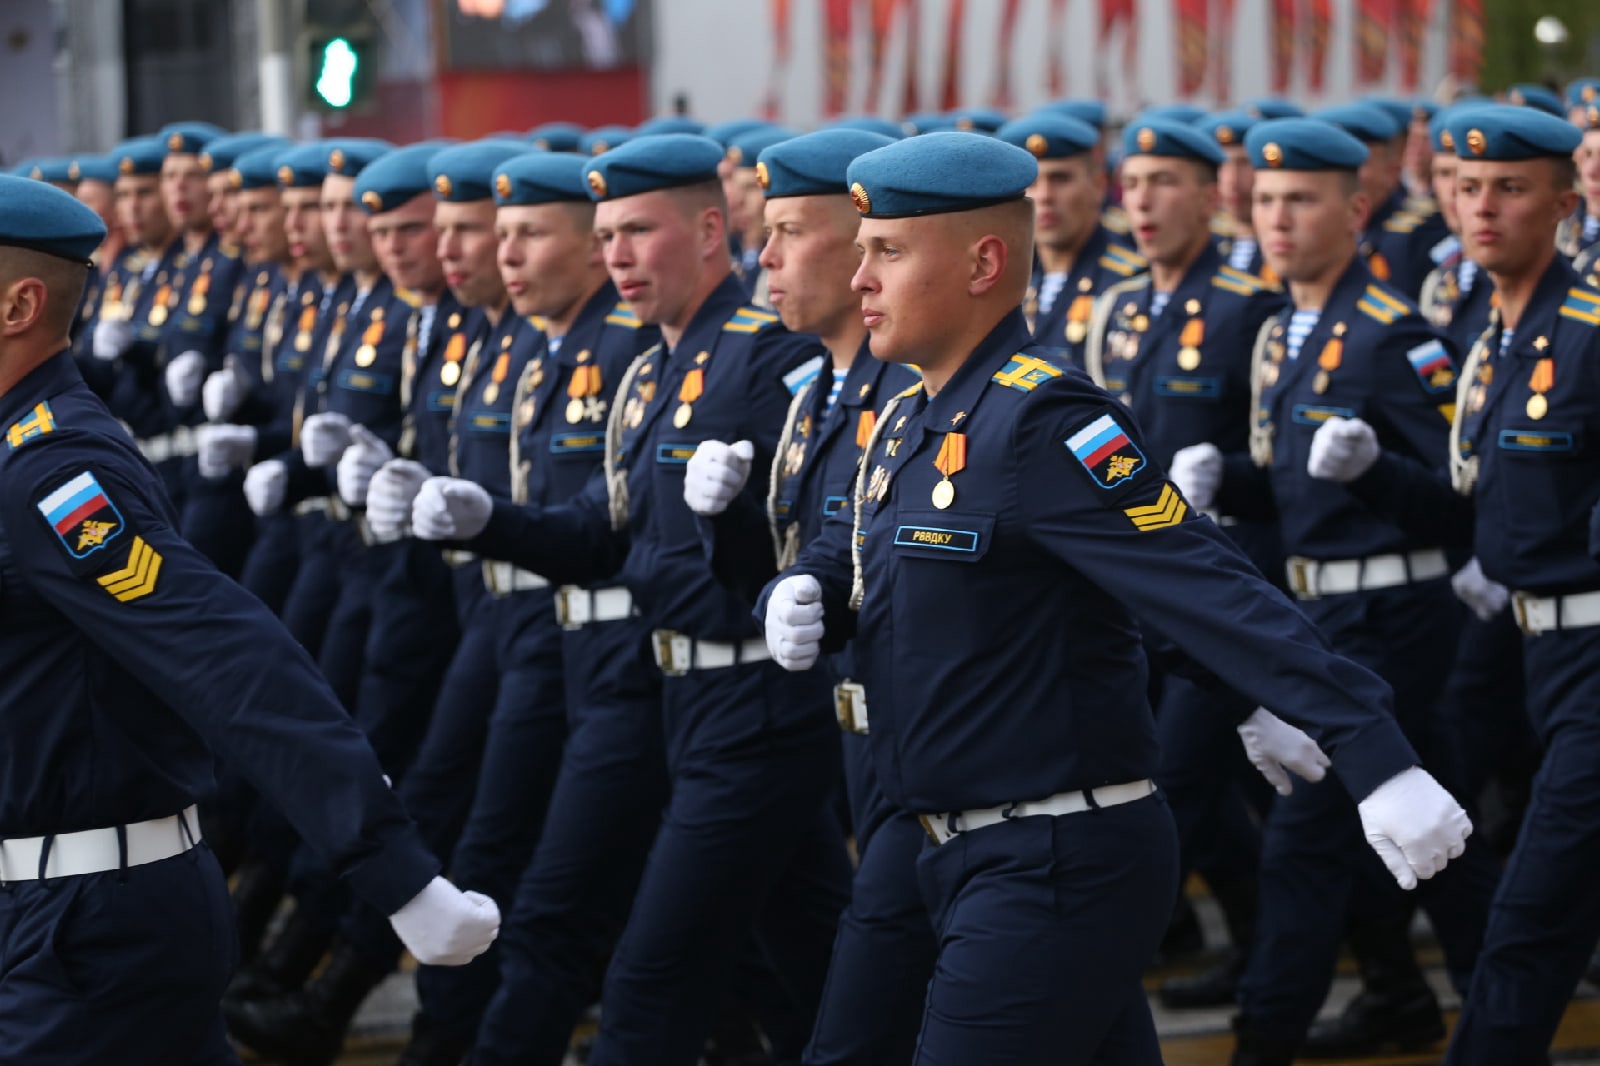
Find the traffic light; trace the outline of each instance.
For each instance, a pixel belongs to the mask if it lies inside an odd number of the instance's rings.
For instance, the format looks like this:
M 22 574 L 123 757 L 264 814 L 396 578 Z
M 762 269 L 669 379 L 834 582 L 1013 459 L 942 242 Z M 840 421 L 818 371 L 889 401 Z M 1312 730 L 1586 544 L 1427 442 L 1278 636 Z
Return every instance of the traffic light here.
M 348 108 L 356 99 L 358 82 L 362 75 L 363 58 L 348 38 L 340 36 L 318 43 L 318 51 L 313 57 L 315 75 L 313 89 L 316 99 L 331 110 Z
M 365 3 L 348 0 L 307 0 L 303 33 L 304 93 L 307 105 L 314 110 L 337 113 L 364 110 L 373 102 L 379 63 L 378 49 L 379 29 Z

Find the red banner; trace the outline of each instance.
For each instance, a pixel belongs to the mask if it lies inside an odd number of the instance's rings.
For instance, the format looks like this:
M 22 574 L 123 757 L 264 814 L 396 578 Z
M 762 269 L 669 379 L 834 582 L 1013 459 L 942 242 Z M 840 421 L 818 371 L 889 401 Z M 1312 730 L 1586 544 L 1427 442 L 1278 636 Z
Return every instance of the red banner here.
M 1332 12 L 1332 0 L 1310 0 L 1310 23 L 1309 87 L 1314 94 L 1323 92 L 1326 84 L 1327 62 L 1331 34 Z
M 1356 43 L 1358 84 L 1373 85 L 1383 82 L 1386 73 L 1390 36 L 1393 30 L 1395 0 L 1358 0 L 1356 17 L 1357 35 Z
M 1208 66 L 1209 0 L 1176 0 L 1177 14 L 1177 35 L 1179 70 L 1178 93 L 1181 98 L 1187 98 L 1198 92 L 1203 85 Z
M 1220 100 L 1231 99 L 1232 46 L 1235 29 L 1235 0 L 1218 0 L 1218 22 L 1211 40 L 1211 85 L 1213 95 Z
M 1452 8 L 1451 27 L 1450 72 L 1460 81 L 1475 82 L 1481 65 L 1484 36 L 1484 20 L 1482 0 L 1455 0 Z
M 961 55 L 965 0 L 952 0 L 947 18 L 943 57 L 943 73 L 938 107 L 947 111 L 960 107 Z
M 1048 77 L 1049 93 L 1052 98 L 1064 97 L 1067 92 L 1065 70 L 1065 48 L 1066 26 L 1065 21 L 1067 0 L 1050 0 L 1049 19 L 1047 26 L 1048 56 Z
M 836 117 L 842 114 L 848 99 L 850 74 L 851 21 L 853 0 L 827 0 L 825 8 L 825 83 L 823 113 L 825 117 Z
M 998 109 L 1009 112 L 1013 107 L 1012 69 L 1013 65 L 1015 27 L 1021 0 L 1005 0 L 1001 15 L 999 44 L 1000 56 L 997 81 L 991 104 Z
M 1298 17 L 1296 0 L 1273 0 L 1273 37 L 1270 76 L 1271 92 L 1276 95 L 1283 95 L 1289 92 L 1291 75 L 1294 66 Z
M 1097 66 L 1097 81 L 1101 98 L 1109 96 L 1108 77 L 1109 68 L 1113 65 L 1106 51 L 1112 34 L 1119 22 L 1124 28 L 1123 70 L 1125 79 L 1131 84 L 1134 80 L 1137 38 L 1135 16 L 1135 0 L 1099 0 L 1100 20 L 1098 39 L 1098 50 L 1101 60 Z
M 778 119 L 780 110 L 779 87 L 784 73 L 787 69 L 791 52 L 790 15 L 791 0 L 769 0 L 773 29 L 773 65 L 768 74 L 768 85 L 762 113 L 770 120 Z
M 1417 91 L 1420 78 L 1420 64 L 1422 40 L 1428 22 L 1432 13 L 1432 0 L 1399 0 L 1397 33 L 1400 51 L 1400 74 L 1401 92 L 1411 95 Z

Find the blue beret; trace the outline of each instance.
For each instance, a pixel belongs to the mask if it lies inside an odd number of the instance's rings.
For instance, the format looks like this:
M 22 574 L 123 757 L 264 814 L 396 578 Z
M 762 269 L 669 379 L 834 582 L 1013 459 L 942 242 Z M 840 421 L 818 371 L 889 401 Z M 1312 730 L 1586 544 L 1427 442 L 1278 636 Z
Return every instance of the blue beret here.
M 377 214 L 396 209 L 420 195 L 431 193 L 433 188 L 429 173 L 429 161 L 445 147 L 436 143 L 423 142 L 392 150 L 372 162 L 359 173 L 352 195 L 369 214 Z
M 827 129 L 855 130 L 878 134 L 895 139 L 899 139 L 904 136 L 904 130 L 899 124 L 877 116 L 864 115 L 846 117 L 834 120 L 822 128 Z
M 893 143 L 856 158 L 846 170 L 851 195 L 859 214 L 869 218 L 891 219 L 965 211 L 1023 198 L 1039 172 L 1036 160 L 1027 151 L 989 136 L 962 132 L 937 132 Z
M 1289 101 L 1273 97 L 1262 97 L 1246 102 L 1244 110 L 1261 119 L 1267 120 L 1304 117 L 1305 113 L 1303 108 Z
M 1063 99 L 1046 103 L 1040 110 L 1063 114 L 1088 124 L 1098 130 L 1103 130 L 1107 121 L 1107 107 L 1102 101 L 1094 99 Z
M 1236 109 L 1209 114 L 1193 126 L 1211 139 L 1221 147 L 1243 146 L 1245 135 L 1261 120 L 1243 109 Z
M 1193 125 L 1205 117 L 1207 113 L 1203 108 L 1186 104 L 1171 104 L 1151 107 L 1145 109 L 1135 116 L 1134 122 L 1141 123 L 1151 120 L 1160 120 L 1187 125 Z
M 1374 94 L 1363 98 L 1358 103 L 1377 108 L 1387 115 L 1396 128 L 1397 132 L 1406 130 L 1414 118 L 1414 109 L 1412 103 L 1392 97 Z
M 590 130 L 581 137 L 578 150 L 584 154 L 594 156 L 619 147 L 631 140 L 634 134 L 630 128 L 618 125 L 607 125 Z
M 1570 156 L 1582 141 L 1583 132 L 1566 120 L 1534 109 L 1504 104 L 1481 104 L 1453 110 L 1448 129 L 1454 141 L 1457 157 L 1466 160 L 1516 161 L 1537 158 Z
M 24 175 L 36 181 L 64 184 L 75 182 L 77 178 L 72 175 L 72 159 L 68 157 L 49 157 L 30 160 Z
M 311 141 L 292 145 L 279 151 L 277 158 L 277 181 L 281 188 L 319 188 L 328 171 L 329 146 L 321 141 Z
M 722 144 L 726 149 L 740 136 L 771 125 L 769 121 L 753 118 L 739 118 L 708 127 L 703 131 L 703 135 Z
M 1429 121 L 1429 136 L 1432 149 L 1435 153 L 1454 154 L 1454 140 L 1447 126 L 1457 108 L 1447 107 L 1438 110 Z
M 584 132 L 584 127 L 568 122 L 549 122 L 536 127 L 528 132 L 527 137 L 534 147 L 544 150 L 558 152 L 572 152 L 577 150 Z
M 1566 86 L 1564 97 L 1566 105 L 1570 108 L 1593 104 L 1600 105 L 1600 78 L 1592 77 L 1581 77 L 1575 79 Z
M 27 177 L 35 161 L 33 158 L 29 157 L 22 160 L 9 168 L 4 173 L 10 176 Z
M 1062 159 L 1076 156 L 1091 150 L 1100 140 L 1099 132 L 1091 125 L 1060 112 L 1039 111 L 1012 121 L 999 128 L 995 134 L 998 139 L 1027 150 L 1038 159 Z
M 233 179 L 231 183 L 235 188 L 242 189 L 278 188 L 277 177 L 277 161 L 285 150 L 282 146 L 271 145 L 242 153 L 235 158 L 232 168 Z
M 1252 128 L 1244 140 L 1254 168 L 1270 170 L 1313 171 L 1336 170 L 1357 171 L 1370 154 L 1360 139 L 1336 125 L 1313 117 L 1263 121 Z
M 119 176 L 144 176 L 159 175 L 166 155 L 164 143 L 154 136 L 127 139 L 115 147 L 110 154 L 115 158 Z
M 70 194 L 51 185 L 12 175 L 2 175 L 0 179 L 0 245 L 25 248 L 85 264 L 106 236 L 106 228 L 97 214 Z
M 585 178 L 593 200 L 617 199 L 657 190 L 716 180 L 718 166 L 724 155 L 721 145 L 707 137 L 689 134 L 661 134 L 634 139 L 593 159 L 586 169 Z
M 286 138 L 255 132 L 245 132 L 218 137 L 206 144 L 199 154 L 202 167 L 212 173 L 228 171 L 239 156 L 254 149 L 266 147 L 288 147 L 290 143 Z
M 1371 103 L 1355 103 L 1321 109 L 1310 117 L 1336 126 L 1365 143 L 1372 143 L 1393 140 L 1403 132 L 1404 125 L 1395 121 L 1386 110 Z
M 491 199 L 494 195 L 493 182 L 496 168 L 507 160 L 530 151 L 530 146 L 522 142 L 499 139 L 486 139 L 441 150 L 428 160 L 428 173 L 436 198 L 449 202 L 471 202 Z
M 1213 138 L 1195 126 L 1179 120 L 1159 118 L 1147 119 L 1141 118 L 1124 127 L 1122 142 L 1124 158 L 1140 155 L 1191 159 L 1219 166 L 1226 161 L 1226 156 Z
M 756 165 L 758 180 L 768 199 L 821 195 L 846 195 L 849 190 L 847 175 L 850 164 L 859 156 L 894 143 L 899 139 L 863 130 L 834 128 L 793 137 L 763 149 Z
M 1510 104 L 1532 108 L 1554 116 L 1564 117 L 1567 110 L 1561 97 L 1547 87 L 1531 83 L 1519 83 L 1511 87 L 1506 94 L 1506 99 Z
M 1575 124 L 1579 130 L 1586 131 L 1600 129 L 1600 103 L 1579 105 L 1573 109 L 1576 114 Z
M 327 154 L 326 163 L 326 175 L 331 176 L 355 177 L 365 168 L 392 150 L 394 146 L 386 141 L 374 138 L 342 138 L 323 142 Z
M 907 115 L 902 122 L 902 129 L 907 136 L 914 136 L 934 132 L 954 131 L 955 127 L 955 119 L 940 112 L 924 111 Z
M 116 160 L 107 155 L 85 155 L 74 158 L 69 165 L 69 174 L 77 181 L 96 181 L 113 185 L 117 176 Z
M 590 159 L 578 153 L 530 151 L 507 159 L 498 165 L 493 176 L 494 198 L 497 206 L 522 206 L 558 202 L 590 202 L 589 188 L 584 175 Z
M 210 123 L 200 122 L 181 122 L 165 125 L 157 135 L 169 154 L 198 154 L 213 141 L 227 134 L 227 131 Z
M 1002 111 L 990 108 L 966 108 L 949 112 L 943 117 L 952 123 L 952 128 L 959 131 L 978 132 L 992 134 L 1007 122 L 1007 117 Z
M 702 135 L 705 129 L 705 124 L 697 120 L 681 115 L 653 117 L 638 125 L 633 132 L 635 136 L 643 136 L 676 133 Z
M 769 126 L 741 134 L 728 147 L 724 157 L 736 167 L 745 168 L 754 168 L 761 154 L 768 148 L 800 135 L 797 130 L 778 126 Z

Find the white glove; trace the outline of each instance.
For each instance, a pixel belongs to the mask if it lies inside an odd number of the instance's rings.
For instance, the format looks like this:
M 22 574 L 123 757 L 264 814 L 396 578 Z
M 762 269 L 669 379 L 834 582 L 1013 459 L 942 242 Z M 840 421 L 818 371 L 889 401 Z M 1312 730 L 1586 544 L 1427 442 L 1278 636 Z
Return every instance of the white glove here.
M 336 471 L 336 483 L 339 494 L 351 507 L 362 507 L 366 501 L 370 481 L 379 468 L 395 457 L 389 446 L 363 425 L 355 424 L 350 427 L 350 444 L 338 460 Z
M 1169 476 L 1180 492 L 1193 506 L 1201 510 L 1209 510 L 1213 505 L 1222 477 L 1222 453 L 1213 443 L 1201 443 L 1180 449 L 1174 456 L 1169 468 Z
M 444 878 L 436 876 L 419 894 L 389 917 L 390 922 L 398 937 L 420 964 L 440 966 L 458 966 L 466 964 L 486 951 L 498 936 L 501 918 L 499 908 L 491 898 L 476 892 L 463 892 Z
M 489 493 L 476 483 L 462 479 L 445 477 L 432 477 L 421 486 L 413 503 L 411 515 L 413 536 L 426 540 L 467 540 L 479 534 L 487 524 L 493 508 L 493 502 Z
M 301 430 L 301 447 L 306 464 L 314 468 L 324 467 L 336 462 L 350 443 L 351 420 L 341 413 L 326 412 L 312 415 L 306 418 Z
M 232 469 L 248 465 L 255 454 L 259 432 L 253 427 L 224 424 L 204 424 L 196 428 L 196 441 L 198 468 L 201 476 L 214 480 L 222 480 Z
M 1328 419 L 1316 430 L 1312 440 L 1307 466 L 1308 473 L 1313 477 L 1343 483 L 1355 480 L 1367 471 L 1378 459 L 1380 450 L 1376 435 L 1370 425 L 1360 419 L 1347 419 L 1335 416 Z
M 1483 573 L 1478 559 L 1474 557 L 1450 579 L 1456 596 L 1471 609 L 1480 620 L 1487 622 L 1505 609 L 1509 601 L 1509 592 L 1507 588 L 1487 578 Z
M 744 487 L 748 479 L 754 455 L 753 443 L 742 440 L 731 445 L 718 441 L 701 441 L 688 463 L 685 474 L 684 497 L 689 507 L 696 515 L 711 516 L 721 514 Z
M 414 501 L 421 487 L 432 476 L 426 466 L 412 460 L 394 459 L 384 464 L 371 478 L 365 499 L 369 528 L 379 536 L 391 536 L 407 529 L 411 519 Z
M 1462 853 L 1473 827 L 1466 813 L 1437 781 L 1420 767 L 1410 767 L 1385 782 L 1357 805 L 1366 839 L 1404 890 L 1414 889 L 1420 879 L 1431 878 Z
M 225 358 L 223 368 L 208 375 L 202 389 L 202 405 L 207 420 L 213 422 L 224 422 L 234 414 L 243 402 L 250 389 L 250 383 L 239 356 L 230 354 Z
M 95 358 L 105 361 L 113 361 L 121 357 L 132 344 L 134 332 L 130 321 L 122 318 L 112 318 L 98 320 L 93 334 L 92 347 Z
M 243 485 L 244 494 L 251 511 L 260 517 L 275 513 L 282 507 L 286 492 L 288 473 L 286 464 L 280 460 L 273 459 L 258 463 L 251 467 L 247 473 Z
M 1282 796 L 1292 794 L 1293 783 L 1287 771 L 1292 771 L 1307 781 L 1315 783 L 1323 780 L 1331 761 L 1310 736 L 1263 708 L 1257 708 L 1237 729 L 1250 762 Z
M 185 351 L 171 360 L 165 369 L 165 385 L 170 398 L 175 407 L 184 408 L 193 406 L 198 399 L 205 373 L 205 358 L 199 351 Z
M 819 582 L 810 575 L 801 574 L 788 577 L 777 584 L 768 600 L 765 622 L 766 642 L 774 660 L 785 670 L 798 672 L 808 669 L 817 661 L 824 632 L 822 594 Z

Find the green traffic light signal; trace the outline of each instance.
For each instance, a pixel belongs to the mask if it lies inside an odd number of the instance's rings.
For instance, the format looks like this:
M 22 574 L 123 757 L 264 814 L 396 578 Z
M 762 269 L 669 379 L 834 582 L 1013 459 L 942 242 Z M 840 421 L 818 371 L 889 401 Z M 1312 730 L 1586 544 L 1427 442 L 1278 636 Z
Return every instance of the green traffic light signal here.
M 357 74 L 361 65 L 361 57 L 348 39 L 343 37 L 336 37 L 324 44 L 320 50 L 315 88 L 318 95 L 329 107 L 337 109 L 348 107 L 354 100 Z

